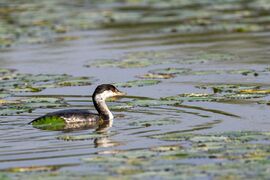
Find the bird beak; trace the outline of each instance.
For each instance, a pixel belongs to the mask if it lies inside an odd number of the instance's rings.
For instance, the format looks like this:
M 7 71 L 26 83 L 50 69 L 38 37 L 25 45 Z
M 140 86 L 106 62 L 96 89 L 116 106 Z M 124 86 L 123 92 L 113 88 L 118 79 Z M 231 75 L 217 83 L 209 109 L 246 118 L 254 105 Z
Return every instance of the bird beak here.
M 126 93 L 118 90 L 116 94 L 118 96 L 125 96 L 126 94 Z

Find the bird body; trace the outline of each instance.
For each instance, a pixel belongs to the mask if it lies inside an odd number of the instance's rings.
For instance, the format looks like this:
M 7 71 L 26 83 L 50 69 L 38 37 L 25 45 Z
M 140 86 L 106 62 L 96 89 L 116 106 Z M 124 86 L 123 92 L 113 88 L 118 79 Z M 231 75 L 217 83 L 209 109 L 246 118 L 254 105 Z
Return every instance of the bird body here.
M 103 84 L 98 86 L 97 87 L 92 95 L 92 99 L 95 107 L 98 113 L 93 113 L 88 110 L 80 109 L 72 109 L 62 110 L 54 112 L 52 112 L 37 118 L 30 122 L 30 124 L 37 124 L 42 125 L 42 122 L 48 123 L 51 119 L 60 119 L 62 123 L 67 124 L 82 123 L 86 123 L 97 122 L 101 120 L 105 121 L 109 121 L 113 119 L 113 115 L 106 104 L 105 101 L 107 98 L 117 96 L 122 96 L 126 94 L 122 92 L 112 85 L 108 84 Z

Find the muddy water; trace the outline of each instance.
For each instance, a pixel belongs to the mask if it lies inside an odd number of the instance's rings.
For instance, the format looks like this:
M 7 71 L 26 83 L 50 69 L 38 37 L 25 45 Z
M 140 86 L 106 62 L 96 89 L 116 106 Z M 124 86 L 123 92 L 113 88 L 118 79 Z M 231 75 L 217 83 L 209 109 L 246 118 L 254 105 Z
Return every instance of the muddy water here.
M 88 76 L 93 77 L 93 84 L 89 86 L 50 88 L 38 93 L 23 93 L 17 96 L 42 96 L 46 97 L 55 96 L 64 98 L 70 106 L 66 108 L 78 108 L 95 110 L 90 99 L 90 95 L 98 84 L 105 83 L 125 82 L 136 79 L 137 75 L 145 74 L 150 70 L 171 67 L 190 68 L 194 71 L 199 70 L 229 70 L 250 69 L 258 71 L 269 68 L 270 36 L 269 32 L 213 34 L 203 34 L 194 36 L 188 35 L 178 35 L 166 36 L 155 34 L 137 34 L 131 30 L 127 32 L 116 29 L 69 33 L 69 35 L 81 37 L 77 40 L 36 45 L 16 46 L 1 52 L 0 56 L 2 68 L 9 68 L 16 69 L 22 73 L 50 73 L 54 74 L 65 73 L 77 76 Z M 57 110 L 56 108 L 37 109 L 31 113 L 24 113 L 20 115 L 8 116 L 1 116 L 0 147 L 0 170 L 16 167 L 41 166 L 54 165 L 62 171 L 89 171 L 89 166 L 81 159 L 92 157 L 101 152 L 113 150 L 129 150 L 174 144 L 176 142 L 164 141 L 148 137 L 152 135 L 172 132 L 211 133 L 243 130 L 258 131 L 268 131 L 270 127 L 269 118 L 269 105 L 257 103 L 258 99 L 250 99 L 221 102 L 192 102 L 184 101 L 180 106 L 172 106 L 160 105 L 114 110 L 115 118 L 111 127 L 104 130 L 105 137 L 100 138 L 90 137 L 96 134 L 96 129 L 91 129 L 68 131 L 53 131 L 37 129 L 26 123 L 43 114 Z M 200 89 L 195 86 L 207 84 L 234 84 L 257 85 L 266 89 L 270 88 L 269 75 L 263 75 L 255 76 L 250 74 L 246 75 L 238 74 L 210 74 L 200 75 L 180 75 L 172 79 L 166 79 L 157 85 L 127 88 L 118 88 L 126 92 L 129 96 L 156 98 L 166 97 L 184 93 L 212 93 L 212 89 Z M 203 63 L 164 64 L 138 68 L 98 67 L 88 67 L 83 66 L 87 63 L 103 59 L 117 59 L 129 52 L 150 51 L 170 53 L 176 51 L 180 59 L 200 52 L 209 53 L 229 53 L 239 57 L 231 61 L 214 61 Z M 118 105 L 124 102 L 134 101 L 132 97 L 128 97 L 107 103 L 111 106 Z M 68 140 L 58 137 L 68 136 L 87 137 L 77 140 Z M 261 100 L 269 100 L 269 95 Z M 155 121 L 160 121 L 160 124 L 155 124 Z

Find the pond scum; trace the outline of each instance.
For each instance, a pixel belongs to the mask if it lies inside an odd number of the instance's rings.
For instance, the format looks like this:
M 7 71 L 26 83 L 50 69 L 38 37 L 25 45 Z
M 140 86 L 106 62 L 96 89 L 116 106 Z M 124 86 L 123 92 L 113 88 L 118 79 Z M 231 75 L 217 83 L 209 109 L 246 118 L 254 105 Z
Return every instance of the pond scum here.
M 111 109 L 119 113 L 115 115 L 125 126 L 107 133 L 97 131 L 80 134 L 73 133 L 63 124 L 54 124 L 50 121 L 50 127 L 41 127 L 43 133 L 53 131 L 60 134 L 53 134 L 53 140 L 58 143 L 65 142 L 85 142 L 94 141 L 95 148 L 102 147 L 97 151 L 80 158 L 77 162 L 60 165 L 39 165 L 19 166 L 1 169 L 0 180 L 19 179 L 151 179 L 270 179 L 270 131 L 233 131 L 216 133 L 200 131 L 209 129 L 225 121 L 222 117 L 240 119 L 240 115 L 206 107 L 191 103 L 249 104 L 269 108 L 270 87 L 268 83 L 237 83 L 213 82 L 209 83 L 201 82 L 193 86 L 193 91 L 155 98 L 130 96 L 111 102 Z M 157 45 L 174 45 L 183 41 L 188 42 L 198 41 L 206 34 L 234 34 L 268 32 L 270 28 L 270 0 L 217 0 L 183 0 L 155 1 L 151 0 L 99 1 L 71 1 L 57 0 L 37 1 L 31 0 L 10 2 L 5 0 L 0 3 L 0 47 L 3 51 L 11 47 L 15 47 L 21 44 L 36 44 L 78 40 L 84 37 L 70 35 L 69 32 L 107 29 L 115 30 L 117 38 L 106 39 L 102 43 L 118 43 L 117 48 L 127 48 L 118 44 L 130 42 L 144 42 L 158 39 L 163 41 Z M 125 53 L 117 59 L 98 59 L 83 62 L 83 68 L 115 68 L 120 70 L 145 68 L 146 72 L 134 76 L 135 80 L 131 80 L 120 82 L 113 82 L 115 86 L 123 88 L 139 88 L 156 87 L 164 83 L 176 83 L 171 81 L 181 77 L 204 77 L 213 75 L 232 78 L 245 77 L 252 78 L 261 77 L 268 79 L 270 72 L 269 65 L 261 64 L 260 69 L 252 65 L 239 68 L 225 69 L 201 68 L 196 65 L 210 65 L 214 63 L 235 62 L 243 58 L 233 53 L 211 52 L 200 51 L 187 55 L 175 50 L 158 51 L 134 51 Z M 66 74 L 33 74 L 21 73 L 13 69 L 0 68 L 0 113 L 3 126 L 6 122 L 4 117 L 16 117 L 20 115 L 31 119 L 31 114 L 36 111 L 57 108 L 72 107 L 78 104 L 84 108 L 89 107 L 80 104 L 91 101 L 87 99 L 71 100 L 73 97 L 41 95 L 39 93 L 51 88 L 67 88 L 71 86 L 90 86 L 95 80 L 91 77 L 77 77 Z M 128 135 L 138 138 L 145 138 L 156 143 L 146 148 L 107 148 L 120 146 L 124 143 L 109 139 L 128 129 L 139 130 Z M 197 118 L 206 119 L 211 117 L 211 122 L 205 122 L 182 129 L 166 132 L 163 128 L 181 126 L 182 119 L 178 116 L 182 113 Z M 131 118 L 135 114 L 143 114 L 144 118 L 135 118 Z M 82 166 L 84 170 L 71 170 L 74 166 Z M 143 43 L 142 46 L 156 46 L 156 43 Z M 160 117 L 161 112 L 168 112 L 164 117 Z M 154 34 L 158 36 L 141 36 Z M 184 34 L 186 39 L 180 39 Z M 50 151 L 49 147 L 43 151 Z M 26 149 L 25 154 L 31 152 Z M 14 141 L 8 137 L 9 142 Z M 66 159 L 71 155 L 65 155 Z M 1 159 L 0 163 L 6 161 Z

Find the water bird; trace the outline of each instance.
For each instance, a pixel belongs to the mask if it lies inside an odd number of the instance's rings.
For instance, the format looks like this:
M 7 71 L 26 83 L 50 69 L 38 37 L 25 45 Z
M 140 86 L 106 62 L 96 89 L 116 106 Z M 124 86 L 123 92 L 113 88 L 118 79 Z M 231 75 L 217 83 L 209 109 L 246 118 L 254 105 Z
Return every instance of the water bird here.
M 118 96 L 123 96 L 127 93 L 122 92 L 119 90 L 114 86 L 110 84 L 102 84 L 98 86 L 97 86 L 92 96 L 92 98 L 94 106 L 98 113 L 93 113 L 88 110 L 80 109 L 72 109 L 62 110 L 46 114 L 33 120 L 29 124 L 41 126 L 44 125 L 52 125 L 55 123 L 62 127 L 63 125 L 72 124 L 71 128 L 72 127 L 76 128 L 76 123 L 78 126 L 82 126 L 78 124 L 83 124 L 88 125 L 92 123 L 103 121 L 109 121 L 113 120 L 113 115 L 104 101 L 108 98 Z

